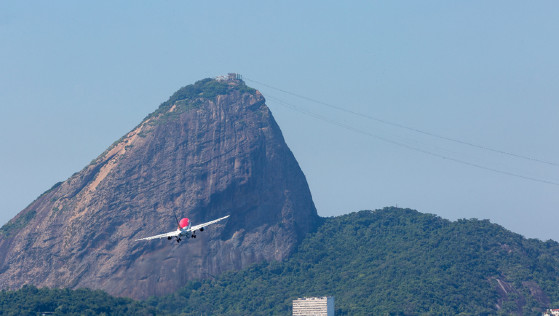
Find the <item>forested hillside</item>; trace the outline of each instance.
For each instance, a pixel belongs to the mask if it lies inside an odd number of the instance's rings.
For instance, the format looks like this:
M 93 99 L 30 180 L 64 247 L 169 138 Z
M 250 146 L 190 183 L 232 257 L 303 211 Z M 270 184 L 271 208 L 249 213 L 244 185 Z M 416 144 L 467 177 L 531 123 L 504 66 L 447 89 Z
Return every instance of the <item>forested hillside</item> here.
M 336 315 L 412 315 L 429 314 L 438 315 L 509 314 L 538 315 L 546 308 L 559 306 L 559 244 L 553 240 L 545 242 L 520 236 L 486 220 L 460 220 L 453 222 L 409 209 L 387 208 L 376 211 L 365 211 L 324 219 L 316 232 L 309 234 L 289 260 L 260 264 L 238 272 L 227 273 L 202 281 L 193 281 L 173 295 L 149 299 L 143 302 L 111 298 L 98 291 L 51 290 L 37 298 L 36 289 L 26 288 L 17 292 L 2 292 L 1 298 L 3 310 L 13 310 L 18 306 L 24 306 L 26 311 L 46 310 L 45 306 L 60 314 L 71 311 L 72 301 L 78 300 L 82 307 L 97 313 L 118 314 L 127 309 L 141 314 L 152 313 L 178 315 L 287 315 L 291 313 L 292 299 L 305 296 L 335 296 Z M 64 293 L 68 304 L 55 297 Z M 91 301 L 85 294 L 100 298 Z
M 25 286 L 17 291 L 0 291 L 0 315 L 12 315 L 16 316 L 25 315 L 122 315 L 156 315 L 156 310 L 152 307 L 148 307 L 145 303 L 125 298 L 115 298 L 100 290 L 95 291 L 84 289 L 75 290 L 63 289 L 50 289 L 46 288 L 38 289 L 33 286 Z
M 261 264 L 240 272 L 227 274 L 201 282 L 192 282 L 174 295 L 165 298 L 151 299 L 149 303 L 169 312 L 180 312 L 186 315 L 214 314 L 227 315 L 251 314 L 266 315 L 288 315 L 291 311 L 291 300 L 304 296 L 335 296 L 336 315 L 431 314 L 537 314 L 549 306 L 559 306 L 559 261 L 559 244 L 555 242 L 526 239 L 486 220 L 460 220 L 453 222 L 431 215 L 407 209 L 386 208 L 378 211 L 366 211 L 325 219 L 318 231 L 304 240 L 297 252 L 288 261 Z

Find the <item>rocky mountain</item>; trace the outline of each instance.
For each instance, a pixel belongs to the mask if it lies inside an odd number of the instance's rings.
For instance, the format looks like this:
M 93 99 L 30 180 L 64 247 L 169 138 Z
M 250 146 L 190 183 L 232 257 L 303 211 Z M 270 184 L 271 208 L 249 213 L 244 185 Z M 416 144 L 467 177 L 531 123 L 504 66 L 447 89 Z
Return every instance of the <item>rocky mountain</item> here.
M 166 102 L 81 171 L 47 191 L 0 229 L 0 289 L 13 289 L 29 283 L 37 286 L 102 289 L 113 295 L 141 298 L 171 293 L 192 279 L 209 278 L 225 271 L 238 270 L 257 262 L 285 259 L 307 233 L 315 228 L 319 219 L 304 175 L 284 139 L 262 95 L 234 76 L 225 78 L 205 79 L 180 89 Z M 196 238 L 186 240 L 179 244 L 172 240 L 135 241 L 135 239 L 177 229 L 173 213 L 199 223 L 230 214 L 230 218 L 209 227 Z
M 335 296 L 335 315 L 541 315 L 545 310 L 559 308 L 559 243 L 525 238 L 487 220 L 463 219 L 452 221 L 413 210 L 389 207 L 373 211 L 363 211 L 322 219 L 314 232 L 309 233 L 286 260 L 259 263 L 242 270 L 223 273 L 212 278 L 191 281 L 174 293 L 141 301 L 110 297 L 101 291 L 53 289 L 39 289 L 27 285 L 16 291 L 0 291 L 0 315 L 32 315 L 42 312 L 54 312 L 58 315 L 93 314 L 128 315 L 176 315 L 187 316 L 210 315 L 292 315 L 292 300 L 300 297 Z

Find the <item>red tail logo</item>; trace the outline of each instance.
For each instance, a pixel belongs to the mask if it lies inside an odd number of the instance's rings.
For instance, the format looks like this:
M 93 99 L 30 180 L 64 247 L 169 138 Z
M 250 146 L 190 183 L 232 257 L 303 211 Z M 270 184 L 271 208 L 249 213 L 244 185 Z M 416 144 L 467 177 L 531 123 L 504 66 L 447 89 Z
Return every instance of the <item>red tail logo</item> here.
M 187 218 L 182 218 L 179 223 L 180 228 L 182 229 L 186 227 L 188 227 L 189 223 L 189 219 Z

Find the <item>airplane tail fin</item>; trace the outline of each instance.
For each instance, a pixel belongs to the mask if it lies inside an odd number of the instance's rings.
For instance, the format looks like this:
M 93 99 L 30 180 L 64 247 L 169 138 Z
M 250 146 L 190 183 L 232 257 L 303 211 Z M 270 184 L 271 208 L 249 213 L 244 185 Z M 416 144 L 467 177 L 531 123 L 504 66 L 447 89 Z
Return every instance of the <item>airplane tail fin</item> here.
M 173 214 L 176 220 L 178 229 L 180 230 L 181 228 L 180 223 L 177 216 L 176 215 L 175 211 L 173 209 Z

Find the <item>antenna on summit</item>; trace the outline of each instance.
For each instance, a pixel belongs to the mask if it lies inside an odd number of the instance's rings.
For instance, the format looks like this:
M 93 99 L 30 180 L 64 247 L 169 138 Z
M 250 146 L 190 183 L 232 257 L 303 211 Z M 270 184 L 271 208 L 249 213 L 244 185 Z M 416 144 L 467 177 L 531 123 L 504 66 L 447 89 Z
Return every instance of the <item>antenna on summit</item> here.
M 242 75 L 241 75 L 237 73 L 228 73 L 228 79 L 231 80 L 242 80 Z

